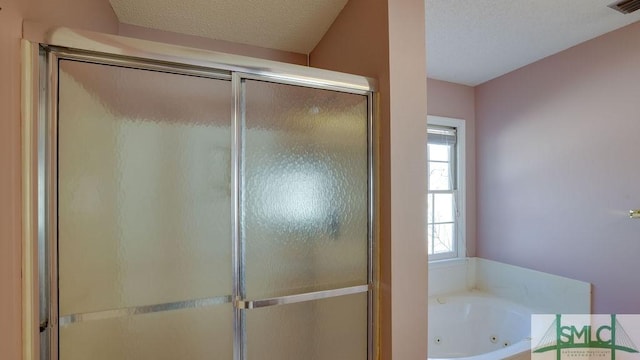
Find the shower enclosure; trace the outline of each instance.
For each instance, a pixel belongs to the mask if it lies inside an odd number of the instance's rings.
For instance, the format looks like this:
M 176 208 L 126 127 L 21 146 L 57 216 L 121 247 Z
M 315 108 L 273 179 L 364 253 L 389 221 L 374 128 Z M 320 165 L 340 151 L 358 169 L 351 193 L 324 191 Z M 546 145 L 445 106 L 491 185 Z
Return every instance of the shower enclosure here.
M 39 72 L 32 83 L 38 94 L 37 138 L 34 175 L 37 180 L 37 241 L 34 245 L 37 268 L 41 359 L 89 359 L 372 359 L 374 346 L 374 208 L 372 108 L 373 88 L 370 79 L 302 67 L 109 36 L 64 32 L 44 44 L 28 44 Z

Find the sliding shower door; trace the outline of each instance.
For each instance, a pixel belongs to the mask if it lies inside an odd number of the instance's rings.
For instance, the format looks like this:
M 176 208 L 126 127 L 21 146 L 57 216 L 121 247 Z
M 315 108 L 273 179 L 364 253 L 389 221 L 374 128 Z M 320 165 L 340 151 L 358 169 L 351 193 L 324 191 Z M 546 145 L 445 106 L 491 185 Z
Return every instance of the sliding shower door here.
M 168 359 L 232 359 L 233 336 L 230 192 L 231 81 L 64 60 L 59 62 L 58 171 L 58 225 L 59 355 L 61 360 Z
M 244 350 L 248 359 L 278 360 L 283 359 L 367 359 L 368 329 L 368 207 L 367 96 L 245 79 L 240 83 L 242 120 L 241 135 L 239 221 L 241 271 L 240 298 L 247 299 L 241 314 L 245 338 Z
M 41 203 L 45 205 L 40 242 L 42 357 L 57 360 L 206 360 L 364 360 L 373 358 L 373 271 L 371 145 L 371 92 L 336 86 L 205 67 L 195 67 L 66 51 L 49 57 L 50 117 L 41 129 Z

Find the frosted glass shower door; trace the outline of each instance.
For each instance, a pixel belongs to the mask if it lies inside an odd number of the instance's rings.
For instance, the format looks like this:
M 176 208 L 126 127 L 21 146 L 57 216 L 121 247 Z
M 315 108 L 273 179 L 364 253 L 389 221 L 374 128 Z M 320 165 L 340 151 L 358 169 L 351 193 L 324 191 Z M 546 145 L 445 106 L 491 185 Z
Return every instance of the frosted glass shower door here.
M 232 91 L 230 81 L 60 59 L 57 134 L 58 268 L 59 356 L 60 360 L 167 359 L 233 359 L 233 319 L 232 296 L 230 153 Z
M 246 300 L 240 305 L 244 331 L 244 357 L 250 360 L 313 359 L 322 360 L 345 359 L 367 359 L 368 324 L 367 320 L 369 272 L 368 184 L 368 100 L 366 96 L 242 78 L 242 113 L 239 223 L 241 271 L 240 296 Z
M 81 56 L 56 59 L 57 72 L 51 77 L 57 97 L 50 126 L 48 172 L 53 180 L 50 198 L 53 234 L 47 243 L 50 299 L 46 310 L 53 320 L 50 335 L 52 360 L 172 359 L 269 360 L 363 360 L 372 358 L 372 283 L 370 91 L 319 89 L 296 84 L 292 78 L 277 84 L 264 76 L 130 60 Z

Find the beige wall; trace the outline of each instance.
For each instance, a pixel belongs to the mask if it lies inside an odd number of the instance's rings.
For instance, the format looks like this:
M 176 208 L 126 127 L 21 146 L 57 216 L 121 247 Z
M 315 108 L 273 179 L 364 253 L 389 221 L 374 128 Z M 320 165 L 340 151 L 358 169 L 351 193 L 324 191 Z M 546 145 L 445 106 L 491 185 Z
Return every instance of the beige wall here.
M 307 55 L 303 54 L 253 46 L 212 39 L 147 28 L 121 23 L 119 26 L 119 35 L 160 42 L 210 50 L 259 58 L 301 65 L 307 65 Z
M 21 269 L 20 222 L 20 137 L 19 107 L 20 103 L 20 57 L 21 15 L 24 10 L 24 4 L 17 0 L 1 1 L 0 20 L 0 60 L 0 252 L 0 358 L 10 360 L 20 358 L 21 328 L 21 314 L 20 295 L 21 291 L 20 274 Z
M 17 0 L 28 3 L 27 11 L 23 14 L 25 20 L 82 29 L 84 29 L 106 33 L 116 34 L 118 30 L 118 20 L 108 0 L 85 0 L 81 1 L 75 0 Z
M 475 257 L 476 251 L 476 187 L 475 130 L 476 126 L 475 117 L 475 89 L 472 87 L 438 80 L 432 79 L 427 79 L 428 97 L 427 105 L 429 115 L 440 116 L 461 119 L 465 120 L 466 130 L 466 217 L 466 230 L 467 256 Z
M 390 110 L 391 213 L 392 329 L 392 359 L 424 359 L 427 355 L 427 311 L 428 279 L 427 268 L 428 264 L 426 234 L 426 203 L 423 196 L 426 182 L 426 139 L 427 91 L 424 81 L 426 77 L 425 15 L 424 0 L 389 0 L 389 8 Z
M 426 181 L 424 172 L 426 137 L 426 65 L 424 18 L 424 2 L 417 0 L 385 1 L 350 0 L 325 36 L 309 56 L 311 66 L 371 76 L 379 80 L 380 201 L 381 327 L 381 359 L 426 359 L 427 317 L 427 255 L 425 233 L 425 206 L 422 194 Z
M 0 175 L 0 290 L 0 356 L 4 359 L 21 359 L 21 216 L 21 192 L 20 107 L 20 42 L 23 19 L 31 19 L 44 22 L 105 32 L 115 33 L 117 29 L 117 20 L 106 0 L 75 1 L 72 5 L 70 0 L 9 0 L 1 3 L 0 20 L 0 46 L 3 50 L 0 56 L 0 94 L 0 165 L 2 171 Z

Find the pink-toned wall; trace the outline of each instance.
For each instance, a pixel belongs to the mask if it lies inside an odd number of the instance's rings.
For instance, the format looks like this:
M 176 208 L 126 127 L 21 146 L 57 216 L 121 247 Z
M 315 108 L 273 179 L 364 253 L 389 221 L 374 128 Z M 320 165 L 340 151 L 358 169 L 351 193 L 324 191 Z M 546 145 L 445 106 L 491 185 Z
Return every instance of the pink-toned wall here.
M 597 313 L 640 313 L 640 220 L 629 220 L 628 210 L 640 208 L 640 102 L 637 97 L 640 90 L 640 22 L 582 44 L 476 87 L 478 229 L 477 256 L 527 267 L 593 283 L 593 310 Z
M 370 76 L 379 80 L 379 113 L 380 171 L 379 175 L 380 215 L 380 352 L 382 359 L 426 359 L 427 317 L 427 255 L 425 234 L 425 205 L 422 197 L 414 195 L 423 192 L 426 175 L 422 169 L 426 159 L 425 149 L 426 143 L 426 59 L 424 29 L 424 2 L 420 0 L 350 0 L 326 34 L 310 55 L 310 66 Z
M 427 88 L 428 98 L 427 102 L 428 114 L 438 116 L 461 119 L 465 120 L 466 140 L 466 149 L 465 153 L 466 163 L 465 169 L 466 173 L 465 184 L 466 182 L 466 234 L 467 256 L 476 256 L 476 189 L 475 134 L 475 90 L 473 87 L 432 79 L 427 79 Z

